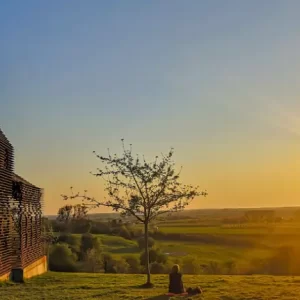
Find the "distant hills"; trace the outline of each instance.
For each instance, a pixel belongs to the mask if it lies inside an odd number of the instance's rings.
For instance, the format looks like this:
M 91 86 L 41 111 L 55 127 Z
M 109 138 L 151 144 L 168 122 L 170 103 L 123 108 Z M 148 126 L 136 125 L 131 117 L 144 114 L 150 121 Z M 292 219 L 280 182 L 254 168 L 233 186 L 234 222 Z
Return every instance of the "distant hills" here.
M 176 213 L 177 216 L 184 218 L 184 217 L 195 218 L 211 216 L 217 217 L 236 216 L 243 215 L 246 211 L 253 210 L 271 210 L 275 211 L 276 215 L 285 218 L 291 217 L 294 215 L 295 211 L 300 210 L 300 207 L 294 206 L 296 207 L 268 207 L 254 208 L 248 207 L 250 208 L 234 208 L 212 209 L 188 209 L 181 212 Z M 90 213 L 88 215 L 90 219 L 96 220 L 112 219 L 119 218 L 119 213 Z M 49 219 L 55 219 L 57 215 L 44 215 Z

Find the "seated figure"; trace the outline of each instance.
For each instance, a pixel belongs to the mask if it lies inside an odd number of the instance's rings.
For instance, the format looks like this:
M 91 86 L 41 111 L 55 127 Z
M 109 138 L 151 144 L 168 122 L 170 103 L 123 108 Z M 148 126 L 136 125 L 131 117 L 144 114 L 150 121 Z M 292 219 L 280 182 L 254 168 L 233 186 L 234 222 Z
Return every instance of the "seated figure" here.
M 169 275 L 169 293 L 177 294 L 181 294 L 185 292 L 182 279 L 182 274 L 180 273 L 180 269 L 179 265 L 174 265 L 170 274 Z

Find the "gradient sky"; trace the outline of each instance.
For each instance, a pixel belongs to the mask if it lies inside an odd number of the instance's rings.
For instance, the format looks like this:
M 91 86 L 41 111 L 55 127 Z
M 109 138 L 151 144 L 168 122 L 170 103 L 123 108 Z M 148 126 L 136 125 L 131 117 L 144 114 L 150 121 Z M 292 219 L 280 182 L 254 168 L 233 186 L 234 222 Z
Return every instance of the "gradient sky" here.
M 35 184 L 45 188 L 45 214 L 54 214 L 63 203 L 59 194 L 67 192 L 71 185 L 80 190 L 87 188 L 91 194 L 100 198 L 104 195 L 102 182 L 88 173 L 98 168 L 98 162 L 92 153 L 93 149 L 104 155 L 108 146 L 114 153 L 121 149 L 121 138 L 134 145 L 136 151 L 150 157 L 175 147 L 177 164 L 184 166 L 182 178 L 184 182 L 198 185 L 209 192 L 209 197 L 196 199 L 191 207 L 200 208 L 300 205 L 300 17 L 300 0 L 253 0 L 249 1 L 231 0 L 188 1 L 166 0 L 140 1 L 57 0 L 49 1 L 1 1 L 0 8 L 0 126 L 14 145 L 16 154 L 16 172 Z

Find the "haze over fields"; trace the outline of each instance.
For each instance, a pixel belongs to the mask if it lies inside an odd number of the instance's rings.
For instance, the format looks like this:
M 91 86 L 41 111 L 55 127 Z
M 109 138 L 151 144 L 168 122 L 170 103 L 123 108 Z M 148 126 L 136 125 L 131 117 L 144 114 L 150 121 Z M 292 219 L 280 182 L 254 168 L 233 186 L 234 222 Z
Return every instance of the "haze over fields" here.
M 299 204 L 300 182 L 299 138 L 300 134 L 300 75 L 299 1 L 173 1 L 88 1 L 30 1 L 8 1 L 0 4 L 1 65 L 0 70 L 0 113 L 1 127 L 14 145 L 19 174 L 45 189 L 45 214 L 56 214 L 62 202 L 59 194 L 67 192 L 71 185 L 79 190 L 88 189 L 91 194 L 101 198 L 104 194 L 101 181 L 88 174 L 99 166 L 92 150 L 104 155 L 109 147 L 113 153 L 121 151 L 121 138 L 134 145 L 134 150 L 151 158 L 174 147 L 178 167 L 183 166 L 182 180 L 208 191 L 209 197 L 193 201 L 191 208 L 294 206 Z M 101 208 L 98 212 L 109 211 Z

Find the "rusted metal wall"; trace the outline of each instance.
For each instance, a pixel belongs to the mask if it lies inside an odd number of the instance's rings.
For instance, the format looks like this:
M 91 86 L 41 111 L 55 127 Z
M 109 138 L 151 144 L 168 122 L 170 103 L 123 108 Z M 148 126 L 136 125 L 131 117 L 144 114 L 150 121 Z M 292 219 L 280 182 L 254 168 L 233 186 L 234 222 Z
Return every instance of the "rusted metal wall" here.
M 6 138 L 0 130 L 0 158 L 3 166 L 0 170 L 0 262 L 0 276 L 10 271 L 14 268 L 24 268 L 42 257 L 45 253 L 44 243 L 42 237 L 42 224 L 43 202 L 43 190 L 35 186 L 19 176 L 13 173 L 13 149 Z
M 0 276 L 10 272 L 11 268 L 11 255 L 10 251 L 11 247 L 11 237 L 10 233 L 13 226 L 10 215 L 9 206 L 9 200 L 11 196 L 12 188 L 13 161 L 13 156 L 14 152 L 12 146 L 7 139 L 0 129 Z

